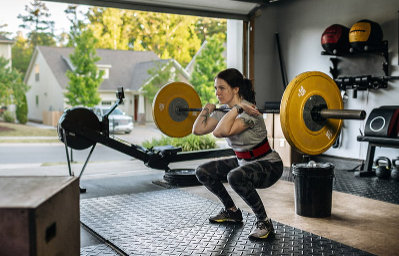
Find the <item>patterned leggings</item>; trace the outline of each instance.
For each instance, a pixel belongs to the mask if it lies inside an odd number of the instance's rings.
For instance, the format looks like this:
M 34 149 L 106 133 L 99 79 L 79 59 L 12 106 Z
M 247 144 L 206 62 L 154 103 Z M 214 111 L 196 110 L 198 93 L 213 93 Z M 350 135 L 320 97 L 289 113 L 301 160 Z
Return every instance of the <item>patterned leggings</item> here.
M 255 160 L 239 167 L 239 165 L 236 157 L 235 157 L 212 161 L 201 165 L 196 169 L 196 175 L 198 179 L 203 185 L 220 199 L 226 209 L 236 206 L 222 183 L 222 181 L 226 179 L 235 192 L 249 205 L 255 214 L 258 220 L 264 220 L 267 216 L 264 206 L 260 197 L 256 190 L 258 188 L 266 188 L 272 185 L 281 177 L 283 169 L 283 165 L 281 161 L 272 162 L 269 160 Z

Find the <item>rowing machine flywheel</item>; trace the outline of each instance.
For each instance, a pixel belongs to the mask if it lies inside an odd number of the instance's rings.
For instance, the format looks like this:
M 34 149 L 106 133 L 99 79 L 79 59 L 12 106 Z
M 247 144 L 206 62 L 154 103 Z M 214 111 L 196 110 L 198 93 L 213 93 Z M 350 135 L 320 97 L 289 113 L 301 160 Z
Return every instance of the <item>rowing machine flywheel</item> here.
M 82 128 L 89 129 L 97 132 L 101 132 L 101 124 L 97 116 L 89 109 L 82 107 L 77 107 L 70 109 L 66 110 L 59 120 L 57 128 L 58 136 L 61 142 L 65 143 L 64 138 L 64 130 L 65 132 L 66 142 L 68 146 L 74 149 L 81 150 L 85 149 L 95 144 L 95 141 L 92 141 L 87 138 L 80 135 L 76 133 L 76 131 L 83 132 L 87 132 L 86 130 L 82 130 Z

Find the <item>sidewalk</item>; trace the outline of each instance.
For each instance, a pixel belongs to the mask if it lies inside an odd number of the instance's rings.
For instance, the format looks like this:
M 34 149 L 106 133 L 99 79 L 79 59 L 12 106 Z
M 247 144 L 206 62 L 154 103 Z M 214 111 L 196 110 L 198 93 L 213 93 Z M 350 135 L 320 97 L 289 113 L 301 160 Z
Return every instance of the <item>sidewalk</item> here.
M 45 125 L 41 123 L 29 122 L 29 120 L 26 124 L 26 125 L 39 128 L 48 129 L 55 129 L 57 128 L 52 126 L 46 125 Z
M 132 144 L 141 145 L 145 141 L 155 139 L 159 139 L 165 136 L 157 127 L 154 123 L 150 122 L 145 124 L 134 124 L 134 127 L 131 133 L 127 134 L 110 134 L 111 139 L 114 136 L 126 141 Z M 13 141 L 9 143 L 17 143 L 17 141 L 22 141 L 37 140 L 42 140 L 44 144 L 49 142 L 46 141 L 51 141 L 50 143 L 56 143 L 59 141 L 59 137 L 43 136 L 0 136 L 0 141 Z M 40 128 L 47 129 L 57 129 L 54 127 L 45 125 L 37 123 L 29 122 L 28 121 L 27 125 Z M 224 139 L 216 139 L 216 143 L 218 148 L 224 148 L 229 147 Z

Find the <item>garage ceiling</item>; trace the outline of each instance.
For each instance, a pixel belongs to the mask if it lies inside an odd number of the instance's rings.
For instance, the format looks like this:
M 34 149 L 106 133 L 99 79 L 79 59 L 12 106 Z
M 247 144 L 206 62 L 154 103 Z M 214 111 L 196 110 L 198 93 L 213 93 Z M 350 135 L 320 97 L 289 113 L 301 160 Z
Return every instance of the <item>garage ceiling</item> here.
M 275 0 L 46 0 L 46 1 L 70 3 L 73 4 L 81 4 L 94 6 L 111 7 L 125 9 L 170 13 L 188 15 L 203 16 L 233 19 L 248 20 L 251 15 L 259 8 L 264 6 L 270 2 L 277 1 Z

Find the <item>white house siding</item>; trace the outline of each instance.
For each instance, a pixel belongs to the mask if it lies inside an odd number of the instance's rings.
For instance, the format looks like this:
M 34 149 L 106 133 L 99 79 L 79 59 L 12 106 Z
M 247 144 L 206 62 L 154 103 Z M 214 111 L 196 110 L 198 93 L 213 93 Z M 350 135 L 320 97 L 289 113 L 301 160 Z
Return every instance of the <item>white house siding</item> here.
M 153 121 L 152 110 L 152 102 L 150 102 L 146 97 L 145 100 L 145 117 L 146 122 L 151 122 Z
M 10 60 L 9 67 L 11 64 L 11 55 L 12 57 L 11 53 L 12 53 L 11 51 L 12 43 L 8 43 L 0 42 L 0 56 L 4 57 L 5 58 Z
M 28 120 L 43 122 L 43 111 L 64 111 L 64 101 L 63 92 L 56 79 L 50 70 L 48 65 L 42 55 L 39 51 L 31 70 L 32 71 L 28 74 L 27 83 L 30 88 L 26 95 L 27 96 L 28 110 Z M 39 66 L 39 81 L 35 81 L 35 67 L 37 63 Z M 36 95 L 39 99 L 39 104 L 36 106 Z
M 120 109 L 126 113 L 128 115 L 134 118 L 134 110 L 135 112 L 134 105 L 134 95 L 138 94 L 132 91 L 125 91 L 125 97 L 123 105 L 120 106 Z

